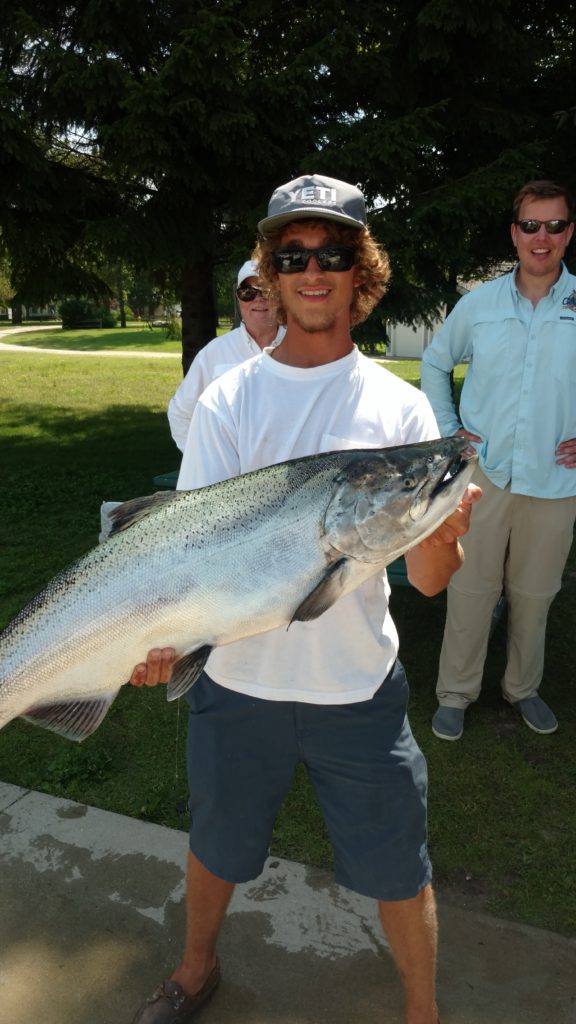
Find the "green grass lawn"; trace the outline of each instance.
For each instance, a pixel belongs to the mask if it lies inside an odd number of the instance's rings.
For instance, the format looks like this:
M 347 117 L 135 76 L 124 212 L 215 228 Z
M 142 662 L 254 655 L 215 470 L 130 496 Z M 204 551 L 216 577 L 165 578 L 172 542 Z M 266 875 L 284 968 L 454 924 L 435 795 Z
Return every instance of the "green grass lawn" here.
M 576 609 L 576 560 L 573 554 L 565 584 L 551 611 L 543 693 L 559 716 L 560 730 L 551 738 L 531 733 L 500 697 L 499 684 L 505 653 L 501 629 L 492 640 L 481 700 L 469 711 L 464 739 L 452 745 L 431 736 L 435 676 L 445 609 L 444 595 L 429 600 L 407 587 L 393 591 L 392 609 L 411 686 L 411 722 L 428 758 L 430 777 L 430 843 L 438 888 L 480 901 L 481 906 L 501 915 L 571 934 L 576 934 L 576 899 L 573 864 L 576 835 L 575 801 L 576 791 L 576 656 L 573 638 Z M 101 500 L 124 499 L 153 491 L 152 476 L 176 468 L 180 457 L 170 437 L 165 413 L 167 402 L 180 380 L 180 360 L 91 358 L 2 352 L 1 365 L 2 501 L 0 515 L 0 624 L 5 624 L 57 571 L 97 542 Z M 188 827 L 180 806 L 186 797 L 185 760 L 186 713 L 184 703 L 167 704 L 163 688 L 140 691 L 125 686 L 100 729 L 80 746 L 17 720 L 0 732 L 0 776 L 1 780 L 179 828 Z M 303 773 L 299 772 L 275 828 L 273 854 L 321 866 L 330 866 L 330 849 L 316 801 Z M 387 362 L 392 371 L 418 384 L 418 361 Z
M 31 328 L 29 332 L 9 335 L 5 340 L 10 343 L 25 347 L 41 347 L 48 350 L 63 349 L 74 351 L 88 351 L 96 349 L 102 351 L 130 351 L 143 350 L 155 352 L 181 354 L 181 342 L 167 340 L 165 330 L 161 328 L 149 328 L 146 322 L 128 323 L 127 328 L 65 330 L 58 328 L 47 330 L 35 330 Z M 0 341 L 3 336 L 0 330 Z

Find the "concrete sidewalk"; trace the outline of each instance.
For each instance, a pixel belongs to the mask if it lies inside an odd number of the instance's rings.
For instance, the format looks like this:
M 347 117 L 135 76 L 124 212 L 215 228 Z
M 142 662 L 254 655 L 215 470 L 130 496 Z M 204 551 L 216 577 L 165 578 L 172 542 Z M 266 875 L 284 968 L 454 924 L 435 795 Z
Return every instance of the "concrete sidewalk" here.
M 128 1024 L 138 1005 L 178 960 L 184 933 L 183 894 L 187 834 L 0 783 L 0 854 L 2 862 L 0 909 L 0 1023 L 14 1024 Z M 197 1017 L 204 1024 L 402 1024 L 402 999 L 399 982 L 380 930 L 374 903 L 337 887 L 326 873 L 278 859 L 269 859 L 261 879 L 237 888 L 220 940 L 223 984 Z M 439 990 L 443 1024 L 576 1024 L 576 942 L 551 933 L 516 925 L 442 901 L 439 910 L 441 936 Z

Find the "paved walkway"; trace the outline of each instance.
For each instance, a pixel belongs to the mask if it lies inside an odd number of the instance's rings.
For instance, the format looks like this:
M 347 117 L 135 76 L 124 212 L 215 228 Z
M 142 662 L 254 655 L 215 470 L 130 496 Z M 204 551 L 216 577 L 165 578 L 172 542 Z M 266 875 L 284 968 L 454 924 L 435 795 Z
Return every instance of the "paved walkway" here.
M 21 333 L 29 333 L 41 330 L 49 330 L 62 329 L 60 324 L 40 325 L 33 327 L 19 327 L 0 330 L 0 352 L 4 351 L 17 352 L 22 354 L 29 353 L 42 353 L 56 355 L 98 357 L 102 356 L 113 357 L 128 357 L 181 359 L 181 352 L 158 352 L 137 350 L 133 351 L 112 349 L 88 350 L 58 349 L 59 348 L 11 344 L 1 340 L 6 336 Z
M 184 933 L 183 901 L 186 834 L 0 783 L 0 856 L 3 868 L 0 922 L 0 1022 L 12 1024 L 129 1024 L 136 1007 L 177 960 Z M 402 1024 L 402 999 L 399 983 L 379 927 L 374 904 L 335 885 L 326 873 L 291 862 L 270 858 L 260 879 L 237 889 L 221 935 L 222 985 L 197 1020 L 210 1024 Z M 576 1024 L 576 941 L 528 927 L 515 925 L 452 902 L 439 902 L 441 940 L 439 986 L 443 1024 Z

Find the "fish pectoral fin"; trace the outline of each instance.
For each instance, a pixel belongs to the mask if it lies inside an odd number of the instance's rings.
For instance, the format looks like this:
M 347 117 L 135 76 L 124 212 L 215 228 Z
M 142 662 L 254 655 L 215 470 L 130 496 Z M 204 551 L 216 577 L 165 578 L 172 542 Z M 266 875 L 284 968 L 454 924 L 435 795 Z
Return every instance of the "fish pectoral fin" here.
M 181 697 L 197 681 L 212 650 L 212 646 L 207 644 L 179 658 L 174 664 L 170 681 L 167 688 L 167 699 L 171 701 Z
M 71 740 L 80 741 L 92 734 L 102 722 L 118 691 L 106 695 L 82 700 L 62 701 L 37 705 L 30 708 L 20 717 L 33 724 L 40 726 Z
M 310 592 L 293 614 L 290 624 L 295 621 L 310 621 L 316 619 L 335 603 L 342 595 L 345 579 L 348 574 L 346 558 L 342 558 L 330 566 L 321 582 Z
M 160 491 L 151 495 L 130 499 L 120 504 L 109 512 L 111 526 L 108 534 L 108 538 L 128 528 L 148 515 L 159 507 L 177 501 L 181 496 L 181 492 Z

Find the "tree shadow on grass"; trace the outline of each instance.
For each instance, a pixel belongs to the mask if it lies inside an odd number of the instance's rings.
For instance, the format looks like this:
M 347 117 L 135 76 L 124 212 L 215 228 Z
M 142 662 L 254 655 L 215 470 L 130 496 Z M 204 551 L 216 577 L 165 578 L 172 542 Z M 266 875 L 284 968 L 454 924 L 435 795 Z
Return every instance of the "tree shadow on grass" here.
M 10 441 L 5 443 L 2 459 L 2 494 L 0 554 L 2 569 L 0 576 L 0 619 L 10 614 L 57 571 L 97 543 L 100 526 L 100 505 L 103 500 L 123 500 L 154 492 L 154 475 L 178 468 L 179 456 L 169 435 L 165 414 L 141 406 L 112 404 L 94 413 L 86 412 L 81 415 L 63 406 L 11 405 L 4 409 L 10 428 Z
M 12 335 L 6 337 L 5 341 L 23 348 L 38 347 L 48 350 L 87 351 L 123 351 L 137 350 L 173 352 L 177 354 L 181 352 L 181 343 L 177 341 L 167 341 L 165 329 L 149 329 L 144 325 L 140 328 L 123 331 L 111 330 L 110 332 L 92 331 L 88 330 L 84 333 L 75 333 L 73 338 L 67 331 L 63 332 L 56 330 L 27 335 Z
M 134 405 L 111 404 L 94 413 L 71 411 L 70 407 L 6 403 L 4 410 L 11 437 L 3 446 L 0 554 L 0 627 L 7 623 L 59 571 L 97 544 L 100 527 L 100 507 L 102 500 L 122 500 L 154 492 L 153 475 L 178 467 L 179 455 L 169 435 L 165 413 Z M 184 754 L 186 708 L 167 703 L 164 687 L 146 693 L 123 686 L 107 717 L 95 734 L 80 745 L 20 721 L 12 722 L 2 730 L 0 746 L 0 779 L 24 786 L 61 794 L 182 828 L 182 818 L 175 806 L 186 793 Z

